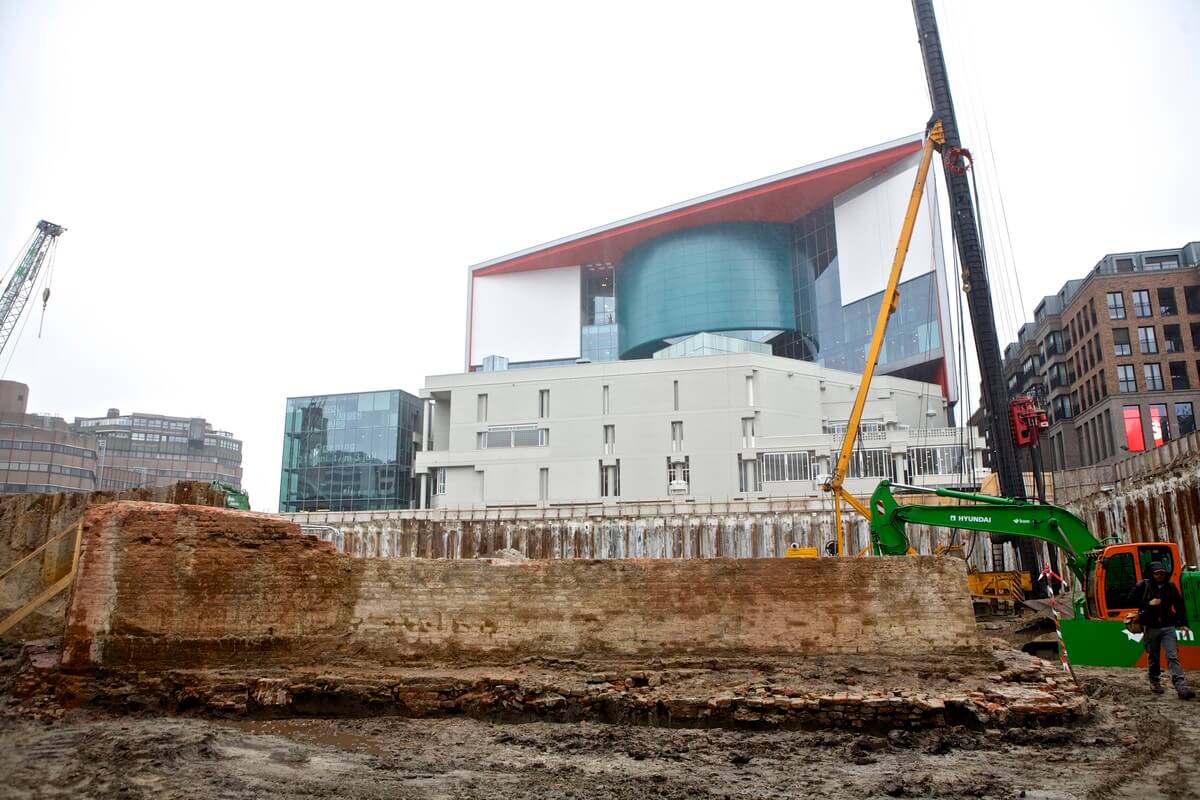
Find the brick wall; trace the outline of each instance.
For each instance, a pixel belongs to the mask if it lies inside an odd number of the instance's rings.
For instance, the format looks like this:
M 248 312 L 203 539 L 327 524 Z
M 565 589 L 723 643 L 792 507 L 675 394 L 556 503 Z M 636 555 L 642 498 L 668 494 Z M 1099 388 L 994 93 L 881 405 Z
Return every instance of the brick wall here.
M 46 543 L 48 539 L 76 524 L 89 508 L 119 499 L 133 499 L 157 502 L 224 506 L 224 494 L 201 482 L 180 482 L 172 486 L 136 489 L 119 492 L 20 494 L 0 497 L 0 574 L 5 572 Z M 25 605 L 67 572 L 73 552 L 73 537 L 67 535 L 35 557 L 14 568 L 0 583 L 0 619 Z M 62 594 L 48 602 L 6 634 L 9 638 L 34 639 L 61 635 L 65 608 Z
M 87 517 L 81 567 L 71 603 L 64 646 L 64 666 L 73 670 L 137 668 L 321 664 L 348 658 L 395 665 L 426 663 L 502 663 L 530 656 L 569 658 L 882 654 L 903 657 L 980 649 L 960 561 L 927 557 L 880 559 L 750 559 L 514 562 L 351 559 L 275 518 L 197 507 L 122 502 L 93 510 Z

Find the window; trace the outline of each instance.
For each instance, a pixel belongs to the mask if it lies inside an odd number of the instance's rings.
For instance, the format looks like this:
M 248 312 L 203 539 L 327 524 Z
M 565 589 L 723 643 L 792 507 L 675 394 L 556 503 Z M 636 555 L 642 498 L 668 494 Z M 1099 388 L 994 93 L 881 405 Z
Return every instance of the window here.
M 547 446 L 549 438 L 549 428 L 540 428 L 534 423 L 524 425 L 512 425 L 490 426 L 487 431 L 477 433 L 477 449 L 487 449 L 540 446 Z
M 1144 260 L 1144 270 L 1151 271 L 1165 269 L 1176 269 L 1180 265 L 1177 256 L 1147 256 Z
M 1132 294 L 1135 316 L 1141 318 L 1146 318 L 1152 315 L 1149 290 L 1134 290 Z
M 1180 353 L 1184 352 L 1184 348 L 1179 325 L 1163 325 L 1163 332 L 1164 344 L 1166 353 Z
M 602 388 L 602 414 L 607 416 L 610 412 L 610 389 L 608 385 L 604 385 Z
M 1106 294 L 1109 314 L 1109 318 L 1115 320 L 1126 319 L 1126 311 L 1122 292 L 1111 292 Z
M 1125 259 L 1117 258 L 1119 259 L 1115 259 L 1115 268 L 1117 273 L 1128 273 L 1134 271 L 1134 263 L 1132 259 L 1125 258 Z
M 764 453 L 760 455 L 762 482 L 768 482 L 807 481 L 812 480 L 812 457 L 809 451 L 789 451 L 783 452 Z
M 1170 440 L 1170 428 L 1166 404 L 1150 404 L 1149 412 L 1152 442 L 1154 447 L 1158 447 Z
M 1139 351 L 1143 354 L 1153 354 L 1158 352 L 1155 330 L 1153 326 L 1138 327 Z
M 1200 313 L 1200 285 L 1184 286 L 1185 309 L 1189 313 Z
M 1114 350 L 1116 356 L 1127 356 L 1132 354 L 1129 332 L 1128 328 L 1113 328 Z
M 761 491 L 761 474 L 758 461 L 754 459 L 743 459 L 741 454 L 737 454 L 739 482 L 739 492 Z
M 969 455 L 967 449 L 961 445 L 947 445 L 948 446 L 912 447 L 908 448 L 908 464 L 912 475 L 950 475 L 963 473 L 969 464 Z
M 746 403 L 748 407 L 754 407 L 754 379 L 752 375 L 748 375 L 745 379 L 746 383 L 746 395 L 747 399 Z
M 620 463 L 619 458 L 614 465 L 605 465 L 601 460 L 600 465 L 600 491 L 601 497 L 620 497 Z
M 1134 555 L 1130 552 L 1122 552 L 1113 555 L 1105 560 L 1105 578 L 1104 587 L 1106 607 L 1110 609 L 1119 609 L 1129 607 L 1129 593 L 1137 582 L 1134 566 Z
M 1146 384 L 1146 391 L 1161 391 L 1164 387 L 1161 369 L 1161 365 L 1157 363 L 1149 363 L 1143 365 L 1144 369 L 1144 376 Z
M 550 411 L 550 393 L 548 389 L 539 390 L 539 397 L 538 414 L 539 418 L 548 418 Z
M 1190 388 L 1187 366 L 1187 362 L 1183 361 L 1171 361 L 1168 366 L 1172 389 L 1177 390 L 1185 390 Z
M 539 501 L 546 502 L 549 498 L 549 468 L 544 467 L 539 469 Z
M 446 495 L 446 478 L 447 468 L 433 468 L 433 494 L 438 495 Z
M 488 394 L 477 394 L 477 422 L 486 422 L 488 410 Z
M 671 424 L 671 430 L 672 452 L 681 452 L 683 448 L 683 421 L 673 421 Z
M 680 459 L 667 458 L 668 494 L 686 493 L 690 483 L 690 459 L 687 455 Z
M 1051 405 L 1054 415 L 1055 422 L 1062 420 L 1068 419 L 1072 417 L 1072 411 L 1068 396 L 1061 395 L 1054 398 Z
M 679 409 L 679 381 L 675 380 L 673 383 L 673 410 L 678 411 Z
M 1108 397 L 1108 392 L 1105 371 L 1101 369 L 1098 375 L 1100 393 L 1101 397 Z
M 1132 452 L 1136 452 L 1145 450 L 1140 407 L 1139 405 L 1128 405 L 1123 407 L 1123 417 L 1126 439 L 1126 449 Z
M 751 448 L 755 447 L 755 417 L 746 417 L 742 419 L 742 448 Z
M 615 425 L 603 425 L 603 442 L 605 455 L 612 455 L 615 451 Z
M 1117 371 L 1119 387 L 1119 391 L 1124 393 L 1137 392 L 1137 387 L 1135 374 L 1133 365 L 1118 365 Z
M 1160 316 L 1172 316 L 1178 313 L 1175 297 L 1174 289 L 1170 287 L 1157 288 L 1157 294 Z
M 1179 434 L 1182 436 L 1194 432 L 1196 429 L 1193 403 L 1189 402 L 1179 402 L 1175 404 L 1175 412 Z
M 1190 328 L 1191 336 L 1194 350 L 1200 351 L 1200 323 L 1191 323 Z
M 1096 315 L 1094 299 L 1090 299 L 1089 302 L 1088 309 L 1090 316 L 1091 325 L 1093 326 L 1097 324 L 1097 315 Z
M 871 448 L 854 450 L 847 470 L 847 477 L 856 478 L 893 478 L 892 469 L 894 463 L 889 448 Z

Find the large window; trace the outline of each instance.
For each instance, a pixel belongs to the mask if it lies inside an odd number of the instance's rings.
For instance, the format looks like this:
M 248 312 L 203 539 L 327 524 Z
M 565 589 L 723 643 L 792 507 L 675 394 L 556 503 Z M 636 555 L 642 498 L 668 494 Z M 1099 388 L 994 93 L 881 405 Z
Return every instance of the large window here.
M 1146 385 L 1146 391 L 1161 391 L 1164 387 L 1161 365 L 1157 363 L 1148 363 L 1143 365 L 1144 371 L 1144 377 Z
M 1173 256 L 1148 256 L 1144 258 L 1144 267 L 1145 271 L 1151 271 L 1165 269 L 1177 269 L 1179 265 L 1178 257 Z
M 807 451 L 790 451 L 788 452 L 774 452 L 760 454 L 762 482 L 809 481 L 813 479 L 811 454 Z
M 893 473 L 894 465 L 889 448 L 870 448 L 853 451 L 846 477 L 857 478 L 894 478 Z
M 1180 353 L 1185 352 L 1179 325 L 1163 325 L 1163 340 L 1166 353 Z
M 1123 420 L 1125 429 L 1126 449 L 1132 452 L 1145 451 L 1145 444 L 1142 425 L 1141 409 L 1139 405 L 1128 405 L 1123 407 Z
M 1168 364 L 1171 386 L 1172 390 L 1185 390 L 1190 388 L 1190 384 L 1187 367 L 1187 362 L 1183 361 L 1173 361 Z
M 599 466 L 600 476 L 600 493 L 601 497 L 620 497 L 620 460 L 618 459 L 614 465 L 606 465 L 601 461 Z
M 1184 286 L 1185 307 L 1188 313 L 1200 313 L 1200 285 Z
M 1109 313 L 1109 318 L 1117 320 L 1126 318 L 1126 311 L 1122 292 L 1111 292 L 1107 294 L 1107 302 Z
M 1160 316 L 1172 316 L 1178 313 L 1175 296 L 1174 289 L 1170 287 L 1157 288 L 1157 294 Z
M 1143 354 L 1153 354 L 1158 352 L 1158 348 L 1155 328 L 1151 326 L 1138 327 L 1139 350 Z
M 1128 328 L 1113 328 L 1114 350 L 1116 356 L 1128 356 L 1132 353 L 1130 336 Z
M 1175 412 L 1179 433 L 1182 436 L 1195 431 L 1196 427 L 1193 403 L 1189 402 L 1179 402 L 1175 404 Z
M 535 423 L 525 425 L 512 425 L 490 426 L 487 431 L 480 432 L 477 437 L 477 449 L 488 449 L 547 446 L 549 439 L 549 428 L 539 428 Z
M 1137 387 L 1134 367 L 1131 365 L 1118 365 L 1117 371 L 1119 387 L 1119 391 L 1125 393 L 1137 392 Z
M 1166 404 L 1150 404 L 1149 412 L 1152 442 L 1154 447 L 1158 447 L 1170 440 L 1170 427 Z
M 946 446 L 918 447 L 909 447 L 907 455 L 909 469 L 912 475 L 947 475 L 962 474 L 969 463 L 969 452 L 963 445 L 948 445 Z
M 615 283 L 613 266 L 605 264 L 583 266 L 581 285 L 582 291 L 581 324 L 581 357 L 595 363 L 618 360 L 617 343 L 617 327 L 615 315 Z
M 1152 314 L 1150 295 L 1148 290 L 1134 290 L 1132 294 L 1135 316 L 1141 318 L 1149 318 Z

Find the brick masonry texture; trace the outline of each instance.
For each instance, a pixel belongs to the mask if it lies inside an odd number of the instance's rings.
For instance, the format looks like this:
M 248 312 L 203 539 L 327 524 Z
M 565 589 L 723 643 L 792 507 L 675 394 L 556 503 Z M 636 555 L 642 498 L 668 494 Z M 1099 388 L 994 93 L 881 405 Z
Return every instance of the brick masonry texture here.
M 963 582 L 963 561 L 928 557 L 881 559 L 751 559 L 513 562 L 352 559 L 278 518 L 202 507 L 120 502 L 92 509 L 86 517 L 81 562 L 67 617 L 62 668 L 69 672 L 319 665 L 343 661 L 395 666 L 511 663 L 526 658 L 601 658 L 839 656 L 862 654 L 907 658 L 983 651 Z
M 201 482 L 180 482 L 171 486 L 129 490 L 121 493 L 109 492 L 8 495 L 0 498 L 0 574 L 45 543 L 49 539 L 77 523 L 89 508 L 121 499 L 220 506 L 224 506 L 224 494 Z M 19 608 L 68 571 L 73 549 L 73 537 L 67 536 L 11 572 L 0 585 L 0 619 Z M 6 635 L 18 639 L 31 639 L 61 635 L 65 610 L 64 594 L 48 602 Z

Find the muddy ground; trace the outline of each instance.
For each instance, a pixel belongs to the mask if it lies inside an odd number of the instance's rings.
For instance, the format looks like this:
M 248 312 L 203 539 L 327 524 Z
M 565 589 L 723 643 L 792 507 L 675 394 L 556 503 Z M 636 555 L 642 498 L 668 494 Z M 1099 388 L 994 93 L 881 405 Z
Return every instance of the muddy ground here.
M 463 718 L 424 720 L 395 718 L 228 721 L 166 716 L 111 716 L 76 710 L 53 722 L 12 715 L 0 721 L 0 796 L 16 798 L 261 798 L 468 798 L 512 800 L 519 798 L 790 798 L 794 797 L 1171 798 L 1200 797 L 1200 702 L 1150 696 L 1138 671 L 1083 669 L 1079 673 L 1096 708 L 1091 722 L 1067 728 L 971 730 L 956 728 L 875 736 L 842 732 L 746 731 L 636 727 L 590 723 L 494 723 Z

